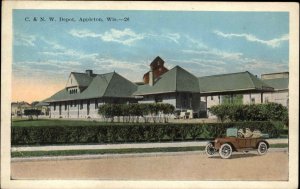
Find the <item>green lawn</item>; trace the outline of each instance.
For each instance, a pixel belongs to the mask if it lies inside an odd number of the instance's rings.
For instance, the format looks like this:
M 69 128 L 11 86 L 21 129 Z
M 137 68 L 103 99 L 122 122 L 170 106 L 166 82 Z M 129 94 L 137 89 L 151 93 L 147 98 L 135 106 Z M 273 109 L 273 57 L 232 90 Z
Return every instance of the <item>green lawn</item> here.
M 288 143 L 280 143 L 276 144 L 270 144 L 270 148 L 287 148 L 288 147 Z
M 205 149 L 205 147 L 193 146 L 189 147 L 176 147 L 156 148 L 142 148 L 122 149 L 108 149 L 88 150 L 67 150 L 47 151 L 33 151 L 17 152 L 13 152 L 11 153 L 11 157 L 29 157 L 48 156 L 70 156 L 74 155 L 95 154 L 116 154 L 137 153 L 141 153 L 162 152 L 171 152 L 192 151 L 201 151 Z

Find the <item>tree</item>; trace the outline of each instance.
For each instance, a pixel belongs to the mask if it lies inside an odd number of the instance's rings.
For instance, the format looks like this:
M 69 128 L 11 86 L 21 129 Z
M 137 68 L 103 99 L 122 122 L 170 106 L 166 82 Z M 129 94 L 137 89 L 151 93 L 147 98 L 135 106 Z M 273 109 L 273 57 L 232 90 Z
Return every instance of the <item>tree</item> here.
M 282 105 L 281 104 L 273 103 L 269 103 L 265 104 L 252 104 L 248 105 L 232 104 L 223 104 L 210 107 L 209 110 L 212 114 L 216 115 L 221 121 L 222 122 L 228 119 L 231 121 L 279 121 L 283 122 L 287 127 L 288 125 L 288 120 L 289 118 L 288 113 L 288 109 Z
M 38 120 L 38 116 L 41 115 L 41 110 L 35 109 L 25 109 L 24 111 L 24 115 L 28 116 L 29 121 L 30 120 L 33 120 L 33 116 L 36 116 Z

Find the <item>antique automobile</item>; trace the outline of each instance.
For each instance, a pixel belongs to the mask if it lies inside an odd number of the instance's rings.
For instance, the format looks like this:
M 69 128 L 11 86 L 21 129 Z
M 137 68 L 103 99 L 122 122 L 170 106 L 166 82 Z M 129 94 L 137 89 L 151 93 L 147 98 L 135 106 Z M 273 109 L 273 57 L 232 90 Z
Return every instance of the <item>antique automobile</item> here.
M 263 134 L 259 131 L 255 129 L 252 133 L 250 129 L 242 129 L 238 130 L 237 128 L 228 128 L 226 131 L 226 137 L 224 137 L 216 138 L 215 140 L 208 143 L 205 149 L 207 156 L 211 156 L 218 152 L 223 159 L 227 159 L 231 157 L 233 151 L 234 152 L 242 152 L 246 153 L 251 150 L 257 150 L 257 151 L 259 155 L 263 155 L 267 153 L 269 146 L 268 142 L 264 138 L 268 138 L 268 134 Z

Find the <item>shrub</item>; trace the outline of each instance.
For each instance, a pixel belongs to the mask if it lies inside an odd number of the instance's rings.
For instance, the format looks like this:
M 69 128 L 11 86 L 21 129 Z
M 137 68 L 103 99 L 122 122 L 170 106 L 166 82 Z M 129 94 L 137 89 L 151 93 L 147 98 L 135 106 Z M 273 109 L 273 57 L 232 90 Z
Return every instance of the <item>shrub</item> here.
M 281 121 L 285 124 L 288 125 L 288 109 L 280 104 L 274 103 L 268 103 L 266 104 L 253 104 L 249 105 L 233 104 L 223 104 L 215 106 L 212 106 L 209 110 L 211 113 L 217 116 L 219 120 L 223 121 L 227 119 L 228 119 L 232 121 Z
M 122 120 L 119 118 L 123 117 L 123 122 L 139 122 L 140 118 L 142 118 L 143 119 L 145 123 L 149 122 L 148 115 L 151 115 L 153 122 L 168 122 L 168 117 L 174 112 L 175 108 L 174 106 L 170 104 L 158 103 L 147 103 L 143 104 L 105 104 L 99 107 L 98 112 L 101 115 L 106 119 L 104 120 L 109 120 L 114 123 L 114 119 L 116 116 L 119 123 Z M 160 112 L 163 116 L 161 120 L 159 116 Z
M 28 119 L 31 120 L 33 119 L 33 116 L 36 116 L 38 120 L 38 116 L 41 115 L 41 110 L 35 109 L 25 109 L 24 111 L 24 115 L 28 116 Z
M 270 122 L 239 122 L 217 123 L 207 123 L 205 124 L 201 123 L 183 124 L 179 123 L 165 124 L 162 123 L 130 124 L 117 125 L 113 123 L 107 125 L 75 126 L 24 126 L 12 127 L 12 134 L 11 139 L 12 145 L 24 145 L 33 144 L 37 145 L 42 144 L 65 144 L 88 143 L 116 143 L 139 142 L 143 142 L 147 141 L 150 142 L 169 141 L 182 140 L 180 141 L 203 139 L 211 139 L 225 134 L 227 128 L 231 127 L 244 128 L 250 128 L 251 130 L 258 129 L 264 133 L 268 133 L 272 137 L 278 137 L 282 128 L 277 122 Z

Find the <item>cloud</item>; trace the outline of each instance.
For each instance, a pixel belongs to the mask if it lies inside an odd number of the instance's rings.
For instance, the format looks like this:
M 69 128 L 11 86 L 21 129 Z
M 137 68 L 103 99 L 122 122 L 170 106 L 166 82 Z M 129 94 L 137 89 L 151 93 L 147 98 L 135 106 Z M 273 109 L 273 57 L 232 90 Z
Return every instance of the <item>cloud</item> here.
M 239 52 L 228 52 L 213 48 L 214 49 L 197 50 L 193 50 L 189 49 L 185 50 L 182 50 L 183 53 L 189 54 L 193 54 L 205 56 L 210 57 L 217 57 L 222 59 L 231 60 L 240 60 L 240 59 L 243 54 Z
M 266 59 L 259 59 L 245 56 L 242 52 L 230 52 L 222 50 L 215 48 L 211 48 L 200 42 L 198 43 L 202 46 L 195 46 L 195 48 L 191 48 L 180 50 L 183 54 L 184 59 L 172 61 L 180 64 L 182 63 L 189 67 L 191 67 L 191 71 L 195 71 L 199 76 L 204 75 L 211 75 L 216 74 L 237 72 L 244 71 L 249 71 L 255 74 L 270 73 L 275 72 L 279 72 L 283 70 L 288 70 L 288 61 L 283 61 L 279 62 L 273 61 Z M 190 37 L 190 41 L 194 43 L 192 44 L 197 44 L 198 41 Z
M 65 50 L 65 47 L 58 43 L 54 41 L 51 41 L 49 40 L 44 37 L 40 37 L 40 39 L 46 43 L 46 44 L 50 46 L 50 49 L 55 50 Z
M 144 39 L 144 34 L 140 34 L 136 33 L 132 30 L 128 28 L 123 29 L 125 30 L 110 29 L 110 30 L 103 33 L 99 33 L 99 34 L 93 32 L 89 30 L 74 30 L 74 29 L 69 32 L 72 36 L 82 38 L 90 37 L 93 38 L 98 38 L 106 42 L 114 42 L 129 46 L 130 46 L 135 42 Z
M 196 59 L 190 58 L 192 59 L 168 59 L 168 64 L 173 64 L 174 66 L 179 64 L 183 65 L 183 67 L 192 73 L 197 77 L 205 75 L 207 75 L 207 73 L 215 73 L 213 74 L 224 73 L 225 71 L 225 70 L 224 66 L 225 62 L 218 60 L 200 59 Z
M 68 48 L 54 41 L 50 41 L 44 38 L 41 39 L 50 47 L 46 47 L 48 51 L 42 51 L 37 53 L 49 56 L 64 57 L 72 57 L 78 59 L 87 59 L 92 58 L 99 55 L 97 54 L 99 53 L 93 53 L 87 54 L 77 50 L 71 49 Z
M 180 43 L 181 35 L 178 33 L 170 33 L 164 32 L 163 34 L 151 33 L 138 33 L 128 28 L 123 29 L 125 30 L 121 30 L 113 29 L 113 28 L 103 33 L 96 33 L 89 30 L 83 29 L 85 30 L 78 30 L 74 29 L 69 32 L 72 36 L 80 38 L 89 38 L 87 37 L 94 38 L 98 38 L 103 41 L 108 42 L 114 42 L 122 44 L 127 46 L 131 46 L 137 41 L 139 41 L 147 38 L 150 39 L 154 39 L 167 40 L 175 43 L 178 44 Z
M 122 60 L 108 57 L 102 58 L 104 57 L 98 57 L 93 60 L 93 64 L 95 68 L 96 68 L 100 71 L 110 72 L 114 70 L 121 74 L 127 78 L 132 81 L 138 81 L 142 80 L 142 77 L 143 73 L 147 72 L 149 68 L 146 64 L 140 61 L 132 61 Z
M 81 65 L 79 62 L 70 60 L 66 61 L 62 60 L 47 60 L 43 61 L 23 61 L 15 62 L 15 64 L 14 65 L 21 68 L 22 66 L 26 67 L 30 67 L 32 69 L 37 69 L 41 68 L 44 69 L 44 72 L 48 72 L 49 70 L 50 69 L 45 69 L 45 67 L 51 67 L 58 70 L 61 69 L 70 69 L 70 67 L 74 68 L 74 66 L 79 66 Z
M 179 40 L 181 36 L 179 35 L 181 34 L 175 33 L 168 33 L 164 35 L 166 38 L 178 44 L 179 44 Z
M 255 71 L 256 72 L 260 70 L 266 70 L 269 72 L 280 72 L 286 70 L 288 70 L 288 64 L 283 62 L 276 62 L 265 60 L 258 59 L 252 58 L 245 58 L 241 60 L 238 66 L 245 70 L 251 71 Z
M 122 31 L 123 30 L 110 29 L 110 31 L 109 32 L 105 32 L 104 35 L 101 36 L 102 40 L 104 41 L 111 42 L 109 41 L 120 43 L 124 45 L 130 45 L 134 42 L 138 40 L 140 40 L 144 38 L 144 35 L 142 34 L 137 34 L 133 31 L 130 29 L 127 28 Z
M 24 46 L 31 47 L 35 46 L 36 36 L 32 35 L 28 35 L 19 33 L 15 33 L 14 38 L 14 44 L 17 46 Z
M 197 49 L 206 49 L 208 48 L 207 45 L 206 45 L 200 41 L 189 36 L 190 35 L 185 35 L 185 37 L 187 41 L 189 46 L 194 48 Z
M 284 41 L 288 41 L 289 39 L 289 35 L 287 34 L 285 34 L 278 38 L 276 38 L 269 40 L 264 40 L 260 39 L 254 35 L 253 34 L 249 34 L 243 33 L 239 34 L 231 33 L 227 34 L 217 30 L 213 32 L 219 36 L 226 38 L 232 38 L 234 37 L 243 38 L 248 41 L 253 42 L 255 42 L 263 44 L 273 48 L 279 47 L 282 42 Z
M 59 69 L 61 73 L 65 74 L 70 72 L 71 70 L 76 71 L 82 71 L 88 68 L 93 68 L 96 73 L 100 73 L 109 72 L 115 70 L 121 74 L 124 75 L 130 79 L 137 80 L 141 80 L 140 73 L 147 71 L 148 67 L 143 63 L 136 61 L 129 61 L 117 59 L 105 56 L 102 56 L 98 53 L 87 53 L 77 50 L 68 48 L 54 41 L 50 41 L 44 38 L 42 39 L 46 44 L 46 51 L 39 52 L 39 54 L 46 55 L 51 59 L 44 61 L 32 61 L 16 62 L 17 66 L 14 68 L 17 70 L 23 67 L 23 71 L 27 73 L 30 69 L 34 69 L 37 73 L 41 71 L 41 67 L 45 69 L 45 66 L 47 66 L 47 72 L 52 73 L 53 70 Z M 84 33 L 85 36 L 94 34 Z
M 99 55 L 98 53 L 94 53 L 86 54 L 80 51 L 75 50 L 71 49 L 63 49 L 65 50 L 55 51 L 43 51 L 38 53 L 49 56 L 64 57 L 72 57 L 78 59 L 92 59 L 94 57 Z

